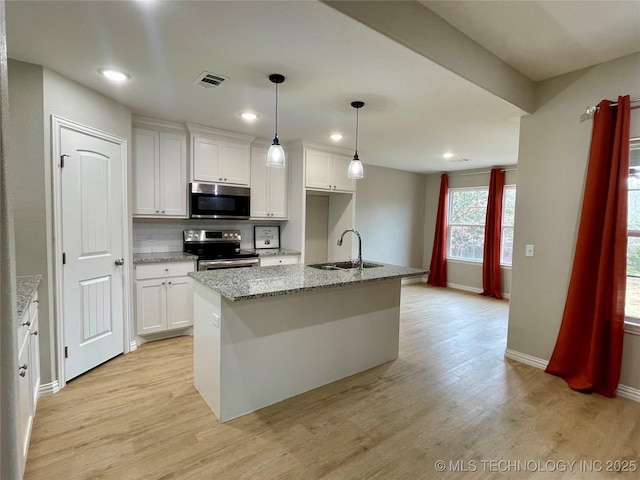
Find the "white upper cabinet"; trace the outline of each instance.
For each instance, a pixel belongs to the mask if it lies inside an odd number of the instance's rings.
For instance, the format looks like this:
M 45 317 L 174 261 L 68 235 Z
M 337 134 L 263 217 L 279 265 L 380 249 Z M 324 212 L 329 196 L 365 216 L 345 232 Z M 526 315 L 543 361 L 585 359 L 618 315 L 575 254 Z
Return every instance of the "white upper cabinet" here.
M 136 216 L 187 217 L 187 175 L 186 134 L 175 134 L 140 128 L 133 128 L 133 202 L 132 213 Z
M 355 181 L 348 178 L 347 174 L 350 158 L 346 156 L 320 151 L 305 149 L 305 156 L 306 175 L 305 184 L 307 188 L 323 190 L 350 192 L 355 191 Z
M 253 137 L 195 125 L 188 124 L 191 137 L 191 153 L 190 157 L 192 182 L 213 183 L 221 183 L 246 186 L 250 185 L 250 143 L 255 139 Z
M 281 168 L 269 167 L 266 166 L 266 160 L 267 148 L 251 148 L 251 218 L 278 219 L 286 219 L 288 216 L 288 167 Z

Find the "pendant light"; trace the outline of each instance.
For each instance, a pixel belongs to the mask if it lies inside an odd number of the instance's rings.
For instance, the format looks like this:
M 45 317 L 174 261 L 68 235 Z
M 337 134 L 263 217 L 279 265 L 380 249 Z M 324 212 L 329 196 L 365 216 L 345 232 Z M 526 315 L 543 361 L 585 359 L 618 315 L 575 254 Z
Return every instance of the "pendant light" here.
M 272 144 L 269 149 L 267 155 L 267 166 L 280 168 L 285 167 L 285 154 L 283 149 L 279 142 L 277 134 L 278 92 L 278 84 L 283 83 L 286 78 L 280 74 L 271 74 L 269 77 L 270 81 L 276 84 L 276 93 L 275 116 L 275 135 Z
M 348 179 L 362 179 L 364 175 L 363 165 L 358 156 L 357 148 L 358 144 L 358 122 L 359 118 L 358 114 L 358 110 L 364 106 L 364 102 L 360 101 L 351 101 L 351 106 L 356 109 L 356 125 L 355 148 L 355 152 L 354 156 L 349 165 L 348 170 Z

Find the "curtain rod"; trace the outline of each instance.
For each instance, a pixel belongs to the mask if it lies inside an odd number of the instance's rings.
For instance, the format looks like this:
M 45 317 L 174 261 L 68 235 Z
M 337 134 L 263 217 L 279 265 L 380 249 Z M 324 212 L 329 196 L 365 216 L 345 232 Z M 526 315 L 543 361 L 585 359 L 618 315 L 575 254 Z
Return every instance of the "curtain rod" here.
M 492 172 L 490 171 L 478 171 L 480 172 L 476 172 L 454 173 L 451 174 L 446 172 L 448 176 L 463 176 L 472 175 L 489 174 Z M 502 168 L 504 169 L 499 169 L 504 172 L 513 171 L 517 171 L 517 168 Z
M 580 122 L 583 122 L 587 120 L 592 119 L 595 113 L 598 109 L 598 106 L 589 106 L 586 110 L 580 117 Z M 640 108 L 640 99 L 630 99 L 631 109 Z M 618 102 L 614 102 L 610 104 L 610 108 L 618 105 Z

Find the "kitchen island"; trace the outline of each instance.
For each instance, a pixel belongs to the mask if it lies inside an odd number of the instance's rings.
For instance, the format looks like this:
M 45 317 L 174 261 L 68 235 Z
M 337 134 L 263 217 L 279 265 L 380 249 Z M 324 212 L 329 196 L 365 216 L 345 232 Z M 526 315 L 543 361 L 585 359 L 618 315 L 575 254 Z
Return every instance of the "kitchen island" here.
M 383 264 L 374 268 L 338 270 L 322 270 L 299 264 L 256 268 L 248 268 L 190 273 L 195 280 L 194 291 L 194 384 L 220 421 L 225 421 L 395 359 L 398 355 L 401 278 L 426 275 L 426 270 Z

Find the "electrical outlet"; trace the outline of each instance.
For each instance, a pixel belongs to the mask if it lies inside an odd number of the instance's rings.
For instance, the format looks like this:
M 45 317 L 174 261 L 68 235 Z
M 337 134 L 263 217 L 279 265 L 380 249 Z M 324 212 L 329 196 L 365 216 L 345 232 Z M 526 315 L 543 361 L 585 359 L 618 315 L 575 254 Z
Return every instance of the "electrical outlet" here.
M 527 244 L 525 248 L 525 256 L 529 257 L 533 257 L 534 255 L 534 245 L 532 244 Z

